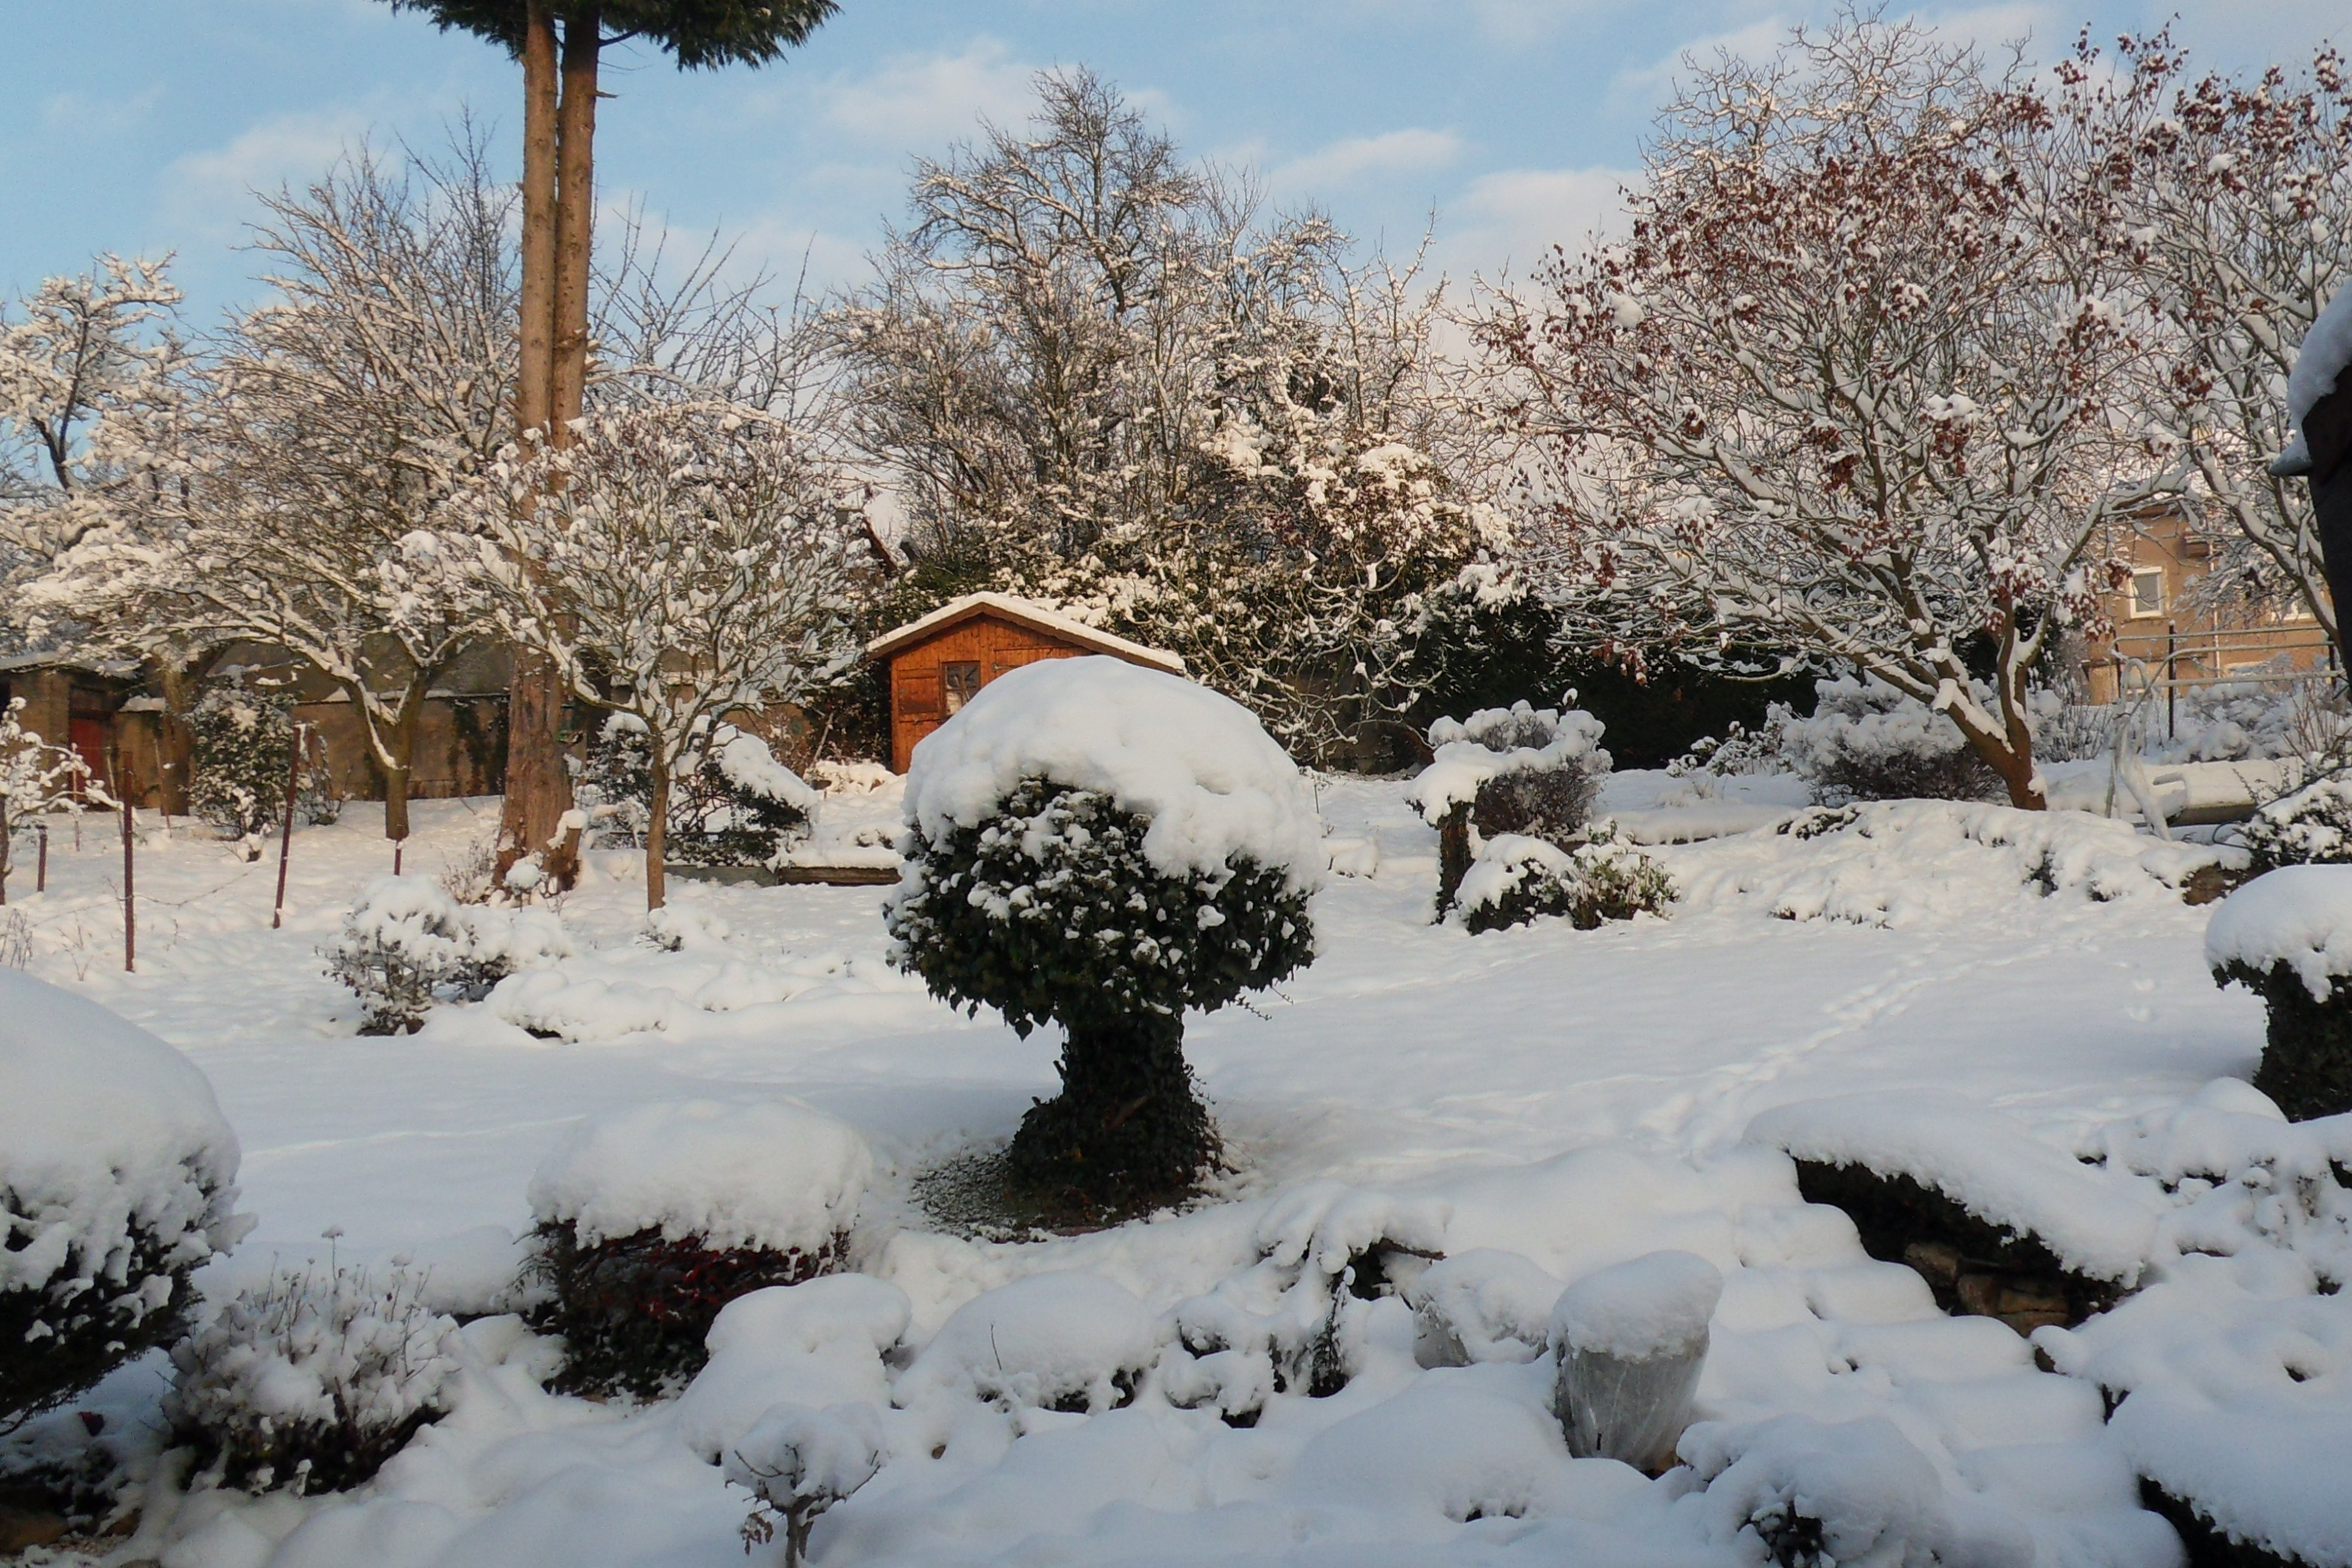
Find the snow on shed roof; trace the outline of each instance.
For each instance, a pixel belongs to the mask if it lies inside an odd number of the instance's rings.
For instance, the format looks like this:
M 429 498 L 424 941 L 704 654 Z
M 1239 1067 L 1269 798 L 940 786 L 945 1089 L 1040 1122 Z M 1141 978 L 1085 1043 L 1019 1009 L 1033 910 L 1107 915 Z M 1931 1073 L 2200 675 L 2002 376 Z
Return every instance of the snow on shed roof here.
M 1181 655 L 1141 645 L 1083 624 L 1033 601 L 982 591 L 960 597 L 925 616 L 868 642 L 866 651 L 869 657 L 885 658 L 952 625 L 982 614 L 992 614 L 1023 626 L 1066 640 L 1081 647 L 1179 675 L 1188 673 Z

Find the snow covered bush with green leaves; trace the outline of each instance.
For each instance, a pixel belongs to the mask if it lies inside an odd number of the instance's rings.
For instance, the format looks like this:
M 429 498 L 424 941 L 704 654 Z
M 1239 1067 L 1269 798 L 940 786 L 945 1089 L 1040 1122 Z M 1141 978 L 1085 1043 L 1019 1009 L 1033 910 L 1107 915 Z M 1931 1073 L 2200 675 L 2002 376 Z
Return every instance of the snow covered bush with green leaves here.
M 1580 930 L 1591 930 L 1607 921 L 1631 920 L 1641 914 L 1665 914 L 1675 896 L 1671 879 L 1658 862 L 1633 847 L 1603 836 L 1566 849 L 1540 837 L 1505 834 L 1486 842 L 1461 885 L 1454 916 L 1470 932 L 1476 933 L 1522 924 L 1545 916 L 1565 917 Z
M 771 864 L 810 831 L 821 799 L 819 793 L 775 758 L 765 740 L 733 724 L 720 723 L 672 784 L 663 854 L 668 861 L 688 865 L 744 866 Z M 650 820 L 652 787 L 650 743 L 645 724 L 631 714 L 614 714 L 607 720 L 584 761 L 574 764 L 576 798 L 606 846 L 642 847 Z
M 544 910 L 462 904 L 438 880 L 394 875 L 370 883 L 336 939 L 322 950 L 331 976 L 352 989 L 365 1006 L 361 1033 L 383 1035 L 415 1032 L 436 1000 L 476 1001 L 515 971 L 571 955 L 574 948 L 559 918 Z
M 263 838 L 282 821 L 297 734 L 292 694 L 284 690 L 260 689 L 239 679 L 210 686 L 187 715 L 194 764 L 188 796 L 192 812 L 229 838 L 243 841 L 248 860 L 259 858 Z M 334 820 L 341 807 L 315 740 L 307 749 L 296 799 L 297 819 L 321 823 Z
M 1313 801 L 1297 767 L 1244 708 L 1182 679 L 1100 657 L 1035 663 L 994 680 L 916 751 L 904 797 L 909 845 L 907 871 L 886 912 L 898 963 L 953 1005 L 995 1008 L 1023 1036 L 1047 1021 L 1063 1025 L 1062 1093 L 1025 1115 L 1009 1155 L 1016 1182 L 1088 1207 L 1161 1201 L 1183 1192 L 1217 1153 L 1216 1137 L 1181 1053 L 1184 1010 L 1211 1010 L 1274 984 L 1312 961 L 1314 939 L 1307 906 L 1324 860 Z

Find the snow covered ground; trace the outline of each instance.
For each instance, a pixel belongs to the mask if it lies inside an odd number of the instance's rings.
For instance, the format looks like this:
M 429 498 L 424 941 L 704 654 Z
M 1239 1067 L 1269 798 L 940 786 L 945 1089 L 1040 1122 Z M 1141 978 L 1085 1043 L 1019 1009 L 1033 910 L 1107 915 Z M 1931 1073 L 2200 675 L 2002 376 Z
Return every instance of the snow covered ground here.
M 442 1007 L 415 1037 L 356 1038 L 357 1002 L 326 980 L 315 952 L 389 856 L 373 805 L 296 835 L 285 929 L 269 926 L 275 865 L 142 818 L 139 973 L 121 973 L 118 845 L 55 838 L 47 895 L 12 878 L 40 975 L 102 1001 L 192 1055 L 243 1141 L 245 1204 L 260 1223 L 213 1284 L 320 1252 L 429 1265 L 453 1306 L 494 1289 L 534 1170 L 582 1117 L 653 1101 L 790 1094 L 861 1129 L 879 1160 L 854 1258 L 907 1300 L 907 1329 L 723 1355 L 685 1400 L 628 1412 L 541 1393 L 531 1347 L 502 1320 L 471 1327 L 467 1397 L 354 1499 L 206 1497 L 152 1512 L 135 1548 L 173 1568 L 324 1564 L 673 1564 L 740 1563 L 747 1498 L 708 1459 L 776 1400 L 883 1402 L 888 1462 L 815 1529 L 816 1563 L 1752 1563 L 1751 1514 L 1794 1489 L 1843 1521 L 1842 1563 L 2174 1563 L 2176 1538 L 2146 1511 L 2095 1383 L 2036 1371 L 2032 1346 L 1993 1321 L 1941 1317 L 1916 1274 L 1867 1258 L 1842 1215 L 1801 1203 L 1788 1158 L 1742 1137 L 1759 1111 L 1856 1091 L 1933 1097 L 2067 1151 L 2125 1119 L 2171 1112 L 2214 1079 L 2251 1074 L 2263 1037 L 2260 1003 L 2215 989 L 2200 952 L 2206 917 L 2174 888 L 2201 854 L 2091 819 L 1925 803 L 1778 832 L 1803 801 L 1786 777 L 1691 781 L 1638 773 L 1612 779 L 1601 805 L 1637 817 L 1685 897 L 1674 917 L 1579 933 L 1559 921 L 1475 937 L 1429 923 L 1436 844 L 1393 782 L 1323 779 L 1318 802 L 1339 870 L 1316 900 L 1320 959 L 1261 1006 L 1194 1020 L 1186 1047 L 1237 1158 L 1224 1203 L 1092 1236 L 1004 1246 L 941 1235 L 910 1203 L 916 1173 L 1010 1131 L 1053 1083 L 1054 1040 L 952 1014 L 886 964 L 878 889 L 673 885 L 675 952 L 645 942 L 638 857 L 599 853 L 560 911 L 580 952 L 479 1005 Z M 1325 1254 L 1418 1229 L 1454 1256 L 1483 1247 L 1518 1255 L 1549 1289 L 1661 1247 L 1696 1252 L 1726 1274 L 1688 1468 L 1655 1483 L 1608 1459 L 1570 1460 L 1547 1409 L 1548 1363 L 1418 1366 L 1412 1312 L 1394 1298 L 1347 1306 L 1354 1380 L 1332 1397 L 1276 1396 L 1249 1427 L 1220 1419 L 1212 1358 L 1167 1348 L 1177 1324 L 1276 1308 Z M 950 1364 L 976 1321 L 1115 1363 L 1156 1356 L 1133 1404 L 1079 1415 L 987 1395 Z M 430 873 L 494 826 L 496 802 L 423 803 L 407 867 Z M 1131 1309 L 1076 1306 L 1096 1285 L 990 1300 L 945 1336 L 959 1309 L 1019 1279 L 1076 1271 L 1136 1299 Z M 135 1410 L 154 1374 L 131 1373 L 107 1396 Z

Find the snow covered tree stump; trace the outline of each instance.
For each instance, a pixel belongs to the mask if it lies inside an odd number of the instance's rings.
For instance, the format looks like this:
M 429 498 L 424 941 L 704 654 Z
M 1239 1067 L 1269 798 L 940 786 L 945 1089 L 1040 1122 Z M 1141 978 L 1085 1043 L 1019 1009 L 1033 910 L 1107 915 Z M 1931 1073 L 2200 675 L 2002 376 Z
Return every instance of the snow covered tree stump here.
M 2208 927 L 2204 954 L 2218 984 L 2242 984 L 2263 997 L 2268 1015 L 2265 1047 L 2252 1082 L 2293 1121 L 2306 1121 L 2352 1110 L 2352 994 L 2340 983 L 2352 973 L 2352 866 L 2317 865 L 2283 866 L 2240 888 L 2218 907 Z
M 1009 1151 L 1015 1184 L 1091 1213 L 1167 1201 L 1182 1194 L 1217 1154 L 1214 1131 L 1181 1055 L 1184 1010 L 1211 1010 L 1283 979 L 1313 958 L 1307 900 L 1323 865 L 1314 804 L 1294 763 L 1244 709 L 1202 686 L 1108 658 L 1086 658 L 1034 664 L 995 679 L 915 752 L 904 795 L 911 841 L 905 878 L 886 911 L 898 962 L 953 1005 L 994 1007 L 1023 1036 L 1047 1020 L 1064 1026 L 1060 1094 L 1027 1112 Z
M 1676 1445 L 1691 1418 L 1693 1400 L 1710 1342 L 1709 1323 L 1723 1289 L 1723 1277 L 1714 1266 L 1690 1252 L 1661 1251 L 1594 1273 L 1564 1290 L 1552 1312 L 1551 1336 L 1557 1361 L 1555 1404 L 1570 1452 L 1579 1458 L 1611 1457 L 1655 1476 L 1675 1463 Z

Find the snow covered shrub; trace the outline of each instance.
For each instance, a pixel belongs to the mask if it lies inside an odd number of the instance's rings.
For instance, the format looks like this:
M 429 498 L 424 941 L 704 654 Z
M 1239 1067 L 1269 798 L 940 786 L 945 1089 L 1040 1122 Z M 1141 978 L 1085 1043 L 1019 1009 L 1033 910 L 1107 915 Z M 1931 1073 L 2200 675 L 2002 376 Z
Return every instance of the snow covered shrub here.
M 1562 1290 L 1559 1280 L 1525 1257 L 1494 1248 L 1474 1248 L 1433 1263 L 1400 1292 L 1415 1311 L 1415 1361 L 1423 1367 L 1455 1366 L 1494 1362 L 1525 1363 L 1543 1355 L 1550 1342 L 1549 1319 Z
M 1710 1342 L 1710 1321 L 1723 1291 L 1723 1276 L 1710 1262 L 1689 1252 L 1668 1250 L 1649 1254 L 1581 1278 L 1560 1295 L 1551 1316 L 1549 1338 L 1556 1354 L 1555 1405 L 1572 1455 L 1614 1458 L 1654 1475 L 1672 1466 L 1678 1440 L 1690 1421 L 1692 1403 Z
M 296 737 L 291 692 L 251 687 L 241 679 L 211 685 L 186 716 L 193 752 L 189 798 L 191 813 L 215 826 L 224 837 L 243 841 L 249 860 L 260 857 L 263 837 L 281 821 Z M 335 820 L 341 805 L 315 742 L 307 750 L 296 803 L 298 820 L 324 824 Z
M 763 740 L 730 723 L 715 726 L 673 782 L 663 854 L 671 862 L 693 865 L 758 865 L 769 863 L 808 831 L 820 802 L 819 794 L 775 759 Z M 575 764 L 577 798 L 608 846 L 642 847 L 649 822 L 652 783 L 650 742 L 645 723 L 632 715 L 616 713 L 608 718 L 583 763 Z
M 805 1559 L 815 1518 L 858 1490 L 878 1472 L 888 1451 L 877 1412 L 871 1405 L 844 1404 L 818 1411 L 796 1405 L 779 1405 L 763 1416 L 727 1455 L 724 1464 L 725 1479 L 751 1492 L 757 1500 L 741 1531 L 746 1549 L 772 1542 L 778 1520 L 785 1524 L 787 1568 L 797 1568 Z
M 1816 681 L 1817 705 L 1813 715 L 1801 718 L 1777 707 L 1774 714 L 1783 762 L 1809 783 L 1817 800 L 1833 805 L 1857 800 L 1906 799 L 2003 800 L 2008 795 L 2000 774 L 1970 747 L 1959 731 L 1946 715 L 1874 678 L 1861 679 L 1847 676 Z
M 1704 1493 L 1696 1505 L 1713 1537 L 1727 1545 L 1752 1537 L 1776 1568 L 1937 1568 L 1940 1563 L 2031 1561 L 2032 1544 L 2023 1539 L 1968 1540 L 1955 1527 L 1935 1465 L 1882 1416 L 1827 1424 L 1797 1415 L 1750 1425 L 1709 1424 L 1691 1429 L 1681 1449 Z
M 1073 1269 L 1032 1274 L 980 1295 L 956 1310 L 900 1379 L 895 1396 L 900 1405 L 912 1407 L 944 1395 L 996 1402 L 1006 1407 L 1097 1413 L 1130 1403 L 1145 1372 L 1158 1358 L 1163 1342 L 1157 1319 L 1137 1297 L 1101 1275 Z
M 239 1150 L 203 1074 L 180 1053 L 104 1008 L 13 971 L 0 971 L 0 1430 L 96 1383 L 115 1367 L 181 1334 L 192 1300 L 191 1273 L 242 1237 L 251 1220 L 234 1213 Z
M 1630 920 L 1642 913 L 1664 914 L 1676 896 L 1670 877 L 1655 860 L 1633 847 L 1603 837 L 1566 849 L 1542 838 L 1507 835 L 1486 841 L 1460 885 L 1455 913 L 1464 928 L 1474 934 L 1521 924 L 1544 916 L 1566 917 L 1580 930 L 1592 930 L 1606 921 Z
M 2352 987 L 2344 984 L 2352 974 L 2352 866 L 2308 865 L 2277 868 L 2235 890 L 2218 907 L 2207 927 L 2204 956 L 2219 984 L 2242 984 L 2263 998 L 2268 1016 L 2265 1047 L 2252 1082 L 2294 1121 L 2352 1111 Z
M 1048 1020 L 1064 1026 L 1060 1095 L 1024 1115 L 1008 1155 L 1016 1184 L 1089 1205 L 1160 1202 L 1184 1192 L 1217 1152 L 1213 1131 L 1181 1055 L 1184 1010 L 1212 1010 L 1289 975 L 1314 956 L 1307 901 L 1324 864 L 1314 804 L 1296 766 L 1244 708 L 1202 686 L 1105 657 L 1034 663 L 993 680 L 916 752 L 905 792 L 908 861 L 886 912 L 897 962 L 952 1005 L 995 1007 L 1022 1036 Z
M 516 970 L 572 953 L 572 945 L 559 919 L 548 911 L 460 904 L 439 881 L 395 875 L 370 883 L 335 941 L 323 950 L 330 975 L 354 991 L 365 1006 L 360 1034 L 384 1035 L 415 1032 L 436 1000 L 478 1001 Z
M 2338 776 L 2322 779 L 2277 800 L 2265 804 L 2238 828 L 2239 841 L 2250 854 L 2249 870 L 2255 876 L 2288 865 L 2352 863 L 2352 780 Z
M 1439 916 L 1452 908 L 1475 852 L 1475 837 L 1522 836 L 1566 848 L 1580 837 L 1612 759 L 1598 744 L 1604 729 L 1600 721 L 1579 710 L 1536 710 L 1524 700 L 1508 709 L 1481 710 L 1465 721 L 1440 720 L 1428 731 L 1433 760 L 1408 787 L 1406 798 L 1441 835 Z
M 229 1484 L 258 1492 L 289 1485 L 298 1494 L 344 1489 L 368 1479 L 424 1426 L 446 1413 L 458 1369 L 456 1320 L 430 1310 L 422 1300 L 424 1279 L 399 1268 L 379 1280 L 362 1268 L 333 1267 L 325 1275 L 283 1270 L 224 1303 L 213 1320 L 171 1350 L 175 1377 L 163 1406 L 174 1442 L 189 1446 Z
M 850 1229 L 873 1167 L 864 1137 L 846 1123 L 792 1100 L 733 1104 L 705 1100 L 652 1103 L 592 1120 L 576 1128 L 537 1170 L 528 1194 L 537 1223 L 532 1272 L 552 1293 L 539 1326 L 562 1333 L 567 1344 L 566 1387 L 622 1390 L 647 1397 L 672 1391 L 703 1365 L 710 1326 L 726 1304 L 752 1291 L 809 1280 L 845 1267 Z

